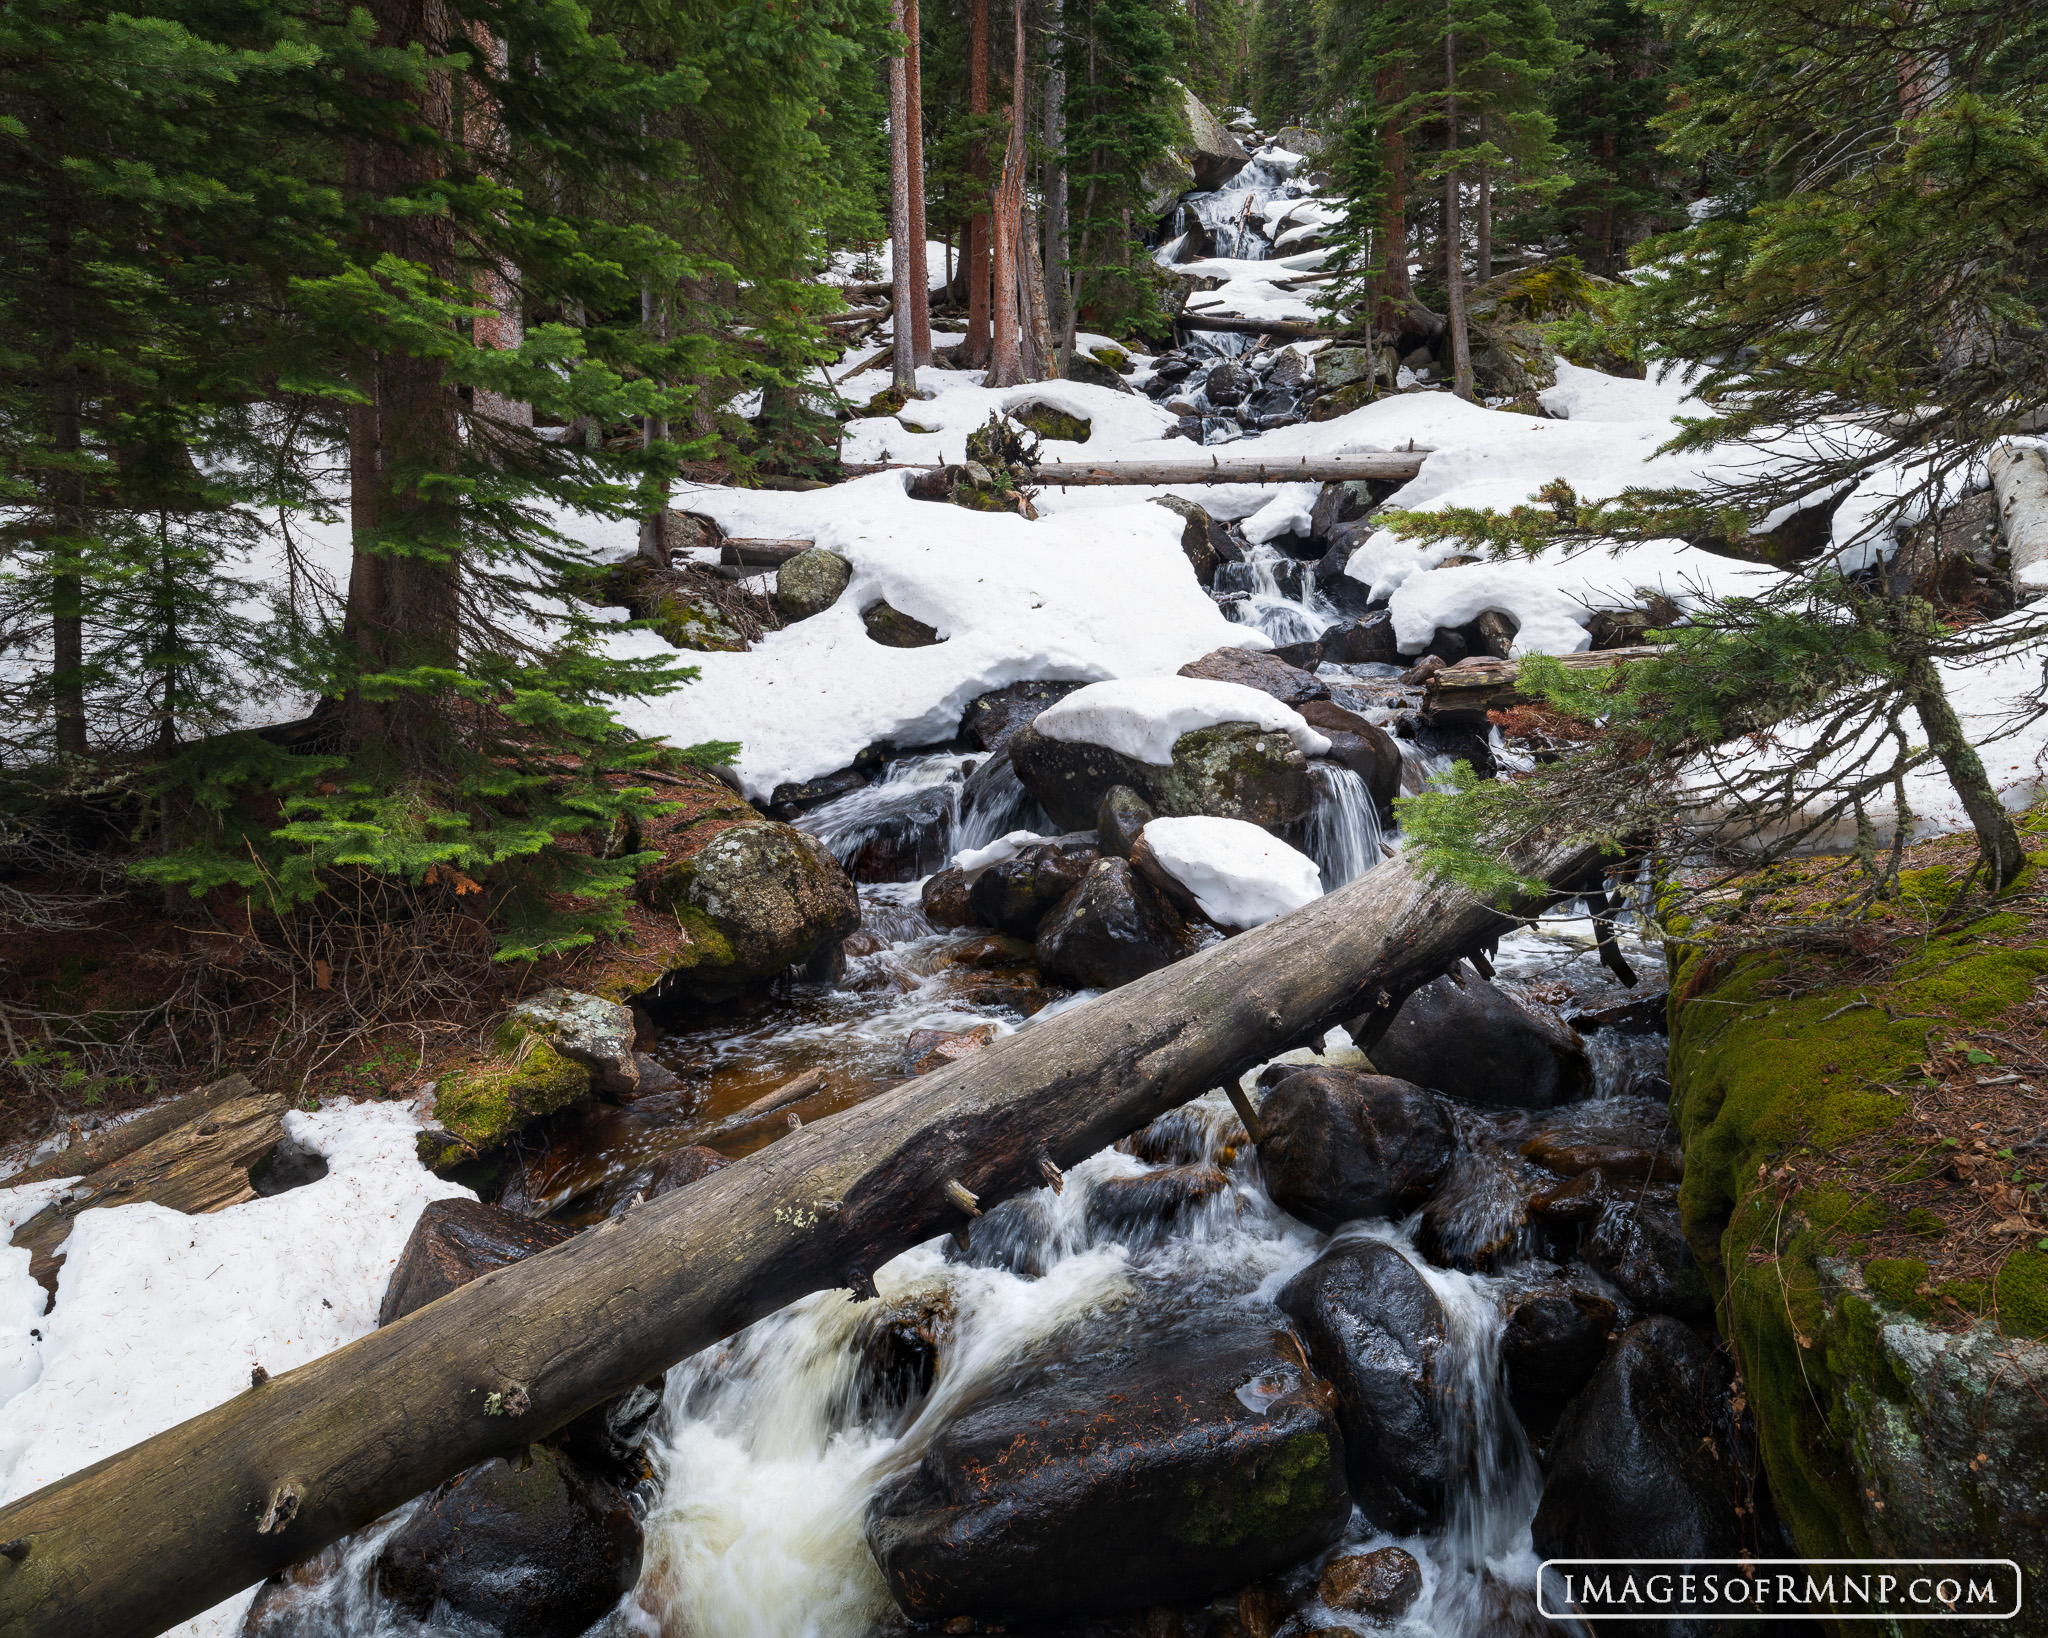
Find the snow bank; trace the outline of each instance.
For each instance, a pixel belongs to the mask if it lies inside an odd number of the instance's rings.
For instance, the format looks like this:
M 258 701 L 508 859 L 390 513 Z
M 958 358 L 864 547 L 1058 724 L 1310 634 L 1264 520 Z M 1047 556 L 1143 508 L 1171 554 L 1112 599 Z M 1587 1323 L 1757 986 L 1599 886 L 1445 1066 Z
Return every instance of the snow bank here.
M 1142 838 L 1165 872 L 1194 895 L 1204 914 L 1223 927 L 1242 928 L 1256 927 L 1322 896 L 1320 869 L 1315 861 L 1254 824 L 1225 817 L 1156 818 L 1145 825 Z
M 1179 546 L 1183 520 L 1134 496 L 1121 506 L 1027 520 L 909 499 L 901 473 L 884 473 L 822 491 L 789 493 L 708 487 L 679 491 L 676 506 L 714 516 L 730 534 L 812 539 L 853 563 L 852 583 L 831 610 L 765 636 L 750 652 L 688 655 L 702 679 L 665 698 L 624 702 L 620 714 L 629 727 L 681 744 L 724 738 L 744 745 L 732 772 L 750 797 L 846 766 L 869 745 L 916 746 L 952 739 L 966 704 L 979 694 L 1022 680 L 1094 680 L 1166 673 L 1221 646 L 1269 647 L 1263 634 L 1228 620 L 1199 584 Z M 859 612 L 881 600 L 938 630 L 941 643 L 916 650 L 884 647 L 867 636 Z M 608 639 L 618 653 L 657 655 L 671 652 L 650 632 L 620 632 Z
M 1067 440 L 1043 440 L 1042 457 L 1052 460 L 1098 459 L 1110 450 L 1127 451 L 1133 444 L 1158 444 L 1175 425 L 1177 418 L 1142 395 L 1081 382 L 1054 380 L 1001 389 L 981 386 L 979 373 L 926 369 L 918 373 L 919 386 L 936 396 L 909 402 L 897 416 L 856 418 L 846 424 L 841 455 L 849 463 L 905 462 L 938 464 L 964 461 L 967 435 L 985 425 L 991 413 L 1006 414 L 1040 403 L 1088 421 L 1091 433 L 1085 445 Z M 846 387 L 847 397 L 859 399 L 860 377 Z
M 1330 750 L 1330 742 L 1307 724 L 1297 712 L 1261 691 L 1241 684 L 1175 676 L 1154 676 L 1097 683 L 1074 692 L 1039 714 L 1032 725 L 1044 736 L 1064 742 L 1103 746 L 1145 764 L 1170 766 L 1174 743 L 1185 733 L 1226 723 L 1252 723 L 1264 730 L 1286 731 L 1305 755 L 1320 755 Z
M 300 1366 L 373 1329 L 389 1275 L 423 1207 L 431 1200 L 472 1195 L 422 1168 L 413 1147 L 420 1120 L 402 1104 L 344 1104 L 313 1113 L 287 1113 L 286 1133 L 328 1160 L 328 1176 L 301 1188 L 196 1217 L 148 1203 L 82 1212 L 73 1226 L 54 1311 L 40 1318 L 41 1287 L 31 1286 L 41 1338 L 26 1381 L 0 1407 L 0 1502 L 10 1501 L 248 1390 L 252 1365 L 260 1363 L 273 1375 Z M 246 1592 L 176 1630 L 188 1634 L 230 1634 L 237 1629 Z M 0 1316 L 21 1314 L 24 1295 L 9 1278 L 13 1259 L 27 1254 L 10 1251 L 0 1267 Z M 49 1193 L 46 1185 L 0 1192 L 0 1216 L 24 1215 L 24 1196 Z

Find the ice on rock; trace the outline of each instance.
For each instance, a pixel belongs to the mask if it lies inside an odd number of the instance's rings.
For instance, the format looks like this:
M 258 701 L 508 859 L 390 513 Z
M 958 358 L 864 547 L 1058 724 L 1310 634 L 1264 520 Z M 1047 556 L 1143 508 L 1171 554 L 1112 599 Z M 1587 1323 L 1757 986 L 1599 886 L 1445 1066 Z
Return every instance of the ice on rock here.
M 983 847 L 963 850 L 954 854 L 950 862 L 952 867 L 968 872 L 974 872 L 1017 856 L 1025 847 L 1045 841 L 1046 837 L 1037 832 L 1019 829 L 1008 833 Z
M 1063 742 L 1101 746 L 1152 766 L 1171 766 L 1175 742 L 1185 733 L 1227 723 L 1250 723 L 1264 730 L 1285 731 L 1306 756 L 1326 754 L 1331 744 L 1294 710 L 1259 690 L 1241 684 L 1175 676 L 1122 679 L 1093 684 L 1065 697 L 1038 715 L 1032 726 L 1042 735 Z
M 1195 897 L 1204 914 L 1221 926 L 1233 928 L 1257 927 L 1322 896 L 1320 868 L 1314 860 L 1254 824 L 1234 819 L 1208 817 L 1156 818 L 1145 825 L 1141 838 L 1163 870 Z

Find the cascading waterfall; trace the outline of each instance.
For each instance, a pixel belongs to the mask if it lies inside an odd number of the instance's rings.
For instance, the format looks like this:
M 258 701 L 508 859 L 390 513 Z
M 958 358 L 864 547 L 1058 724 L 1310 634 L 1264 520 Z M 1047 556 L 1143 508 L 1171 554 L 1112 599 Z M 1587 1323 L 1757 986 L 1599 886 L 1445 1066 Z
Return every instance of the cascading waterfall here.
M 1333 891 L 1378 863 L 1388 850 L 1378 810 L 1362 778 L 1349 768 L 1316 762 L 1309 769 L 1315 799 L 1309 816 L 1301 823 L 1298 844 L 1320 867 L 1324 891 Z
M 1241 563 L 1224 564 L 1217 573 L 1217 591 L 1243 594 L 1224 608 L 1236 622 L 1258 628 L 1279 645 L 1313 641 L 1341 618 L 1316 587 L 1316 564 L 1295 559 L 1268 544 L 1254 544 Z
M 945 863 L 960 810 L 966 758 L 951 754 L 899 758 L 886 766 L 882 779 L 802 815 L 797 826 L 818 839 L 857 880 L 908 879 L 928 874 Z

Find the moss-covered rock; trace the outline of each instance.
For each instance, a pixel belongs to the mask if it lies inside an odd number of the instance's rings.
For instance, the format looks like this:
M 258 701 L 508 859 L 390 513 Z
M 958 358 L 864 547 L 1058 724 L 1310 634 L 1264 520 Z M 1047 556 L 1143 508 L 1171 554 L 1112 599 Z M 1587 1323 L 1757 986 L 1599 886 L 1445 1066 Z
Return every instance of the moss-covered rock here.
M 1010 418 L 1027 428 L 1041 439 L 1079 443 L 1087 443 L 1091 429 L 1088 419 L 1044 402 L 1033 402 L 1008 409 Z
M 786 620 L 795 621 L 809 618 L 831 607 L 849 584 L 853 568 L 848 560 L 828 550 L 814 547 L 790 558 L 777 568 L 774 598 L 776 608 Z
M 1134 391 L 1120 376 L 1115 367 L 1106 364 L 1095 356 L 1077 351 L 1070 358 L 1064 372 L 1066 379 L 1128 393 Z M 1041 432 L 1043 437 L 1069 437 L 1064 433 Z M 1086 441 L 1087 425 L 1084 421 L 1080 438 L 1072 441 Z
M 830 854 L 812 838 L 788 825 L 762 821 L 723 828 L 696 852 L 666 864 L 641 886 L 644 900 L 652 908 L 672 915 L 688 940 L 664 977 L 664 987 L 700 999 L 723 999 L 768 982 L 859 927 L 860 909 L 854 885 Z
M 1521 399 L 1556 384 L 1556 366 L 1546 347 L 1542 329 L 1530 324 L 1474 322 L 1470 327 L 1471 355 L 1475 389 L 1486 397 Z
M 1680 950 L 1671 1012 L 1673 1112 L 1686 1151 L 1681 1203 L 1687 1236 L 1714 1289 L 1719 1320 L 1740 1362 L 1773 1495 L 1801 1553 L 1816 1556 L 2010 1556 L 2035 1575 L 2048 1574 L 2048 1418 L 2033 1387 L 2048 1375 L 2048 1257 L 2032 1247 L 2008 1252 L 1988 1279 L 1947 1279 L 1930 1263 L 1949 1224 L 1924 1206 L 1900 1213 L 1830 1157 L 1861 1154 L 1866 1174 L 1894 1181 L 1928 1175 L 1942 1151 L 1913 1118 L 1913 1097 L 1943 1032 L 1991 1022 L 2028 999 L 2048 965 L 2048 948 L 2012 938 L 2026 924 L 2005 911 L 1943 925 L 1928 915 L 1925 943 L 1877 982 L 1815 987 L 1804 969 L 1791 983 L 1784 956 L 1754 952 L 1731 958 Z M 1904 913 L 1944 908 L 1952 876 L 1936 870 L 1904 877 Z M 2039 1614 L 2022 1616 L 2012 1630 L 2048 1631 Z
M 595 1080 L 590 1069 L 561 1054 L 544 1036 L 515 1017 L 499 1027 L 492 1039 L 492 1051 L 480 1062 L 446 1071 L 436 1083 L 435 1118 L 453 1145 L 436 1140 L 431 1158 L 423 1150 L 422 1159 L 437 1170 L 504 1141 L 526 1125 L 592 1094 Z
M 1222 560 L 1213 540 L 1221 531 L 1201 504 L 1185 498 L 1171 495 L 1151 497 L 1151 502 L 1173 512 L 1183 519 L 1182 549 L 1205 592 L 1213 585 L 1216 572 Z
M 667 594 L 656 602 L 652 619 L 655 633 L 674 648 L 706 652 L 744 652 L 748 645 L 742 634 L 727 624 L 718 610 L 707 604 L 692 603 L 677 594 Z
M 1109 342 L 1088 349 L 1087 356 L 1104 367 L 1119 374 L 1125 373 L 1132 368 L 1129 352 Z
M 1272 828 L 1305 816 L 1313 802 L 1306 758 L 1284 731 L 1261 729 L 1250 723 L 1228 723 L 1187 732 L 1176 740 L 1170 766 L 1143 763 L 1105 747 L 1051 739 L 1026 726 L 1009 741 L 1013 765 L 1020 779 L 1065 831 L 1094 828 L 1103 797 L 1119 784 L 1135 790 L 1157 815 L 1172 817 L 1199 815 L 1236 818 Z

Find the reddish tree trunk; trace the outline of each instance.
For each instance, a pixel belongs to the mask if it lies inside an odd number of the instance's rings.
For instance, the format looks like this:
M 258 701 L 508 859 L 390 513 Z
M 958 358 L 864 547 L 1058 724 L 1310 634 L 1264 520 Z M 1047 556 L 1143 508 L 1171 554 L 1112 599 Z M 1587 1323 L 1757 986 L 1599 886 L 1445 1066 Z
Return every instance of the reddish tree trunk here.
M 1405 131 L 1396 124 L 1385 133 L 1384 144 L 1388 180 L 1381 221 L 1381 270 L 1378 281 L 1380 297 L 1374 323 L 1375 330 L 1390 337 L 1400 334 L 1411 287 L 1405 233 L 1405 179 L 1406 154 Z M 1375 83 L 1375 98 L 1381 108 L 1392 108 L 1405 96 L 1404 78 L 1398 67 L 1382 71 Z
M 910 244 L 910 226 L 908 65 L 905 57 L 892 57 L 888 65 L 890 141 L 890 213 L 892 293 L 893 388 L 904 393 L 915 390 L 915 324 L 913 310 L 914 264 Z M 906 26 L 905 0 L 892 0 L 892 23 L 900 33 Z
M 921 26 L 918 0 L 906 0 L 905 17 L 907 48 L 905 60 L 906 96 L 906 177 L 909 193 L 909 233 L 911 257 L 911 322 L 913 363 L 921 367 L 933 362 L 929 312 L 929 267 L 922 134 L 921 55 Z
M 969 171 L 975 180 L 974 209 L 967 228 L 965 253 L 968 315 L 967 332 L 959 354 L 963 362 L 976 368 L 989 364 L 991 345 L 991 223 L 988 208 L 990 165 L 985 142 L 977 137 L 970 152 Z M 989 0 L 972 0 L 969 12 L 969 114 L 984 117 L 989 111 Z

